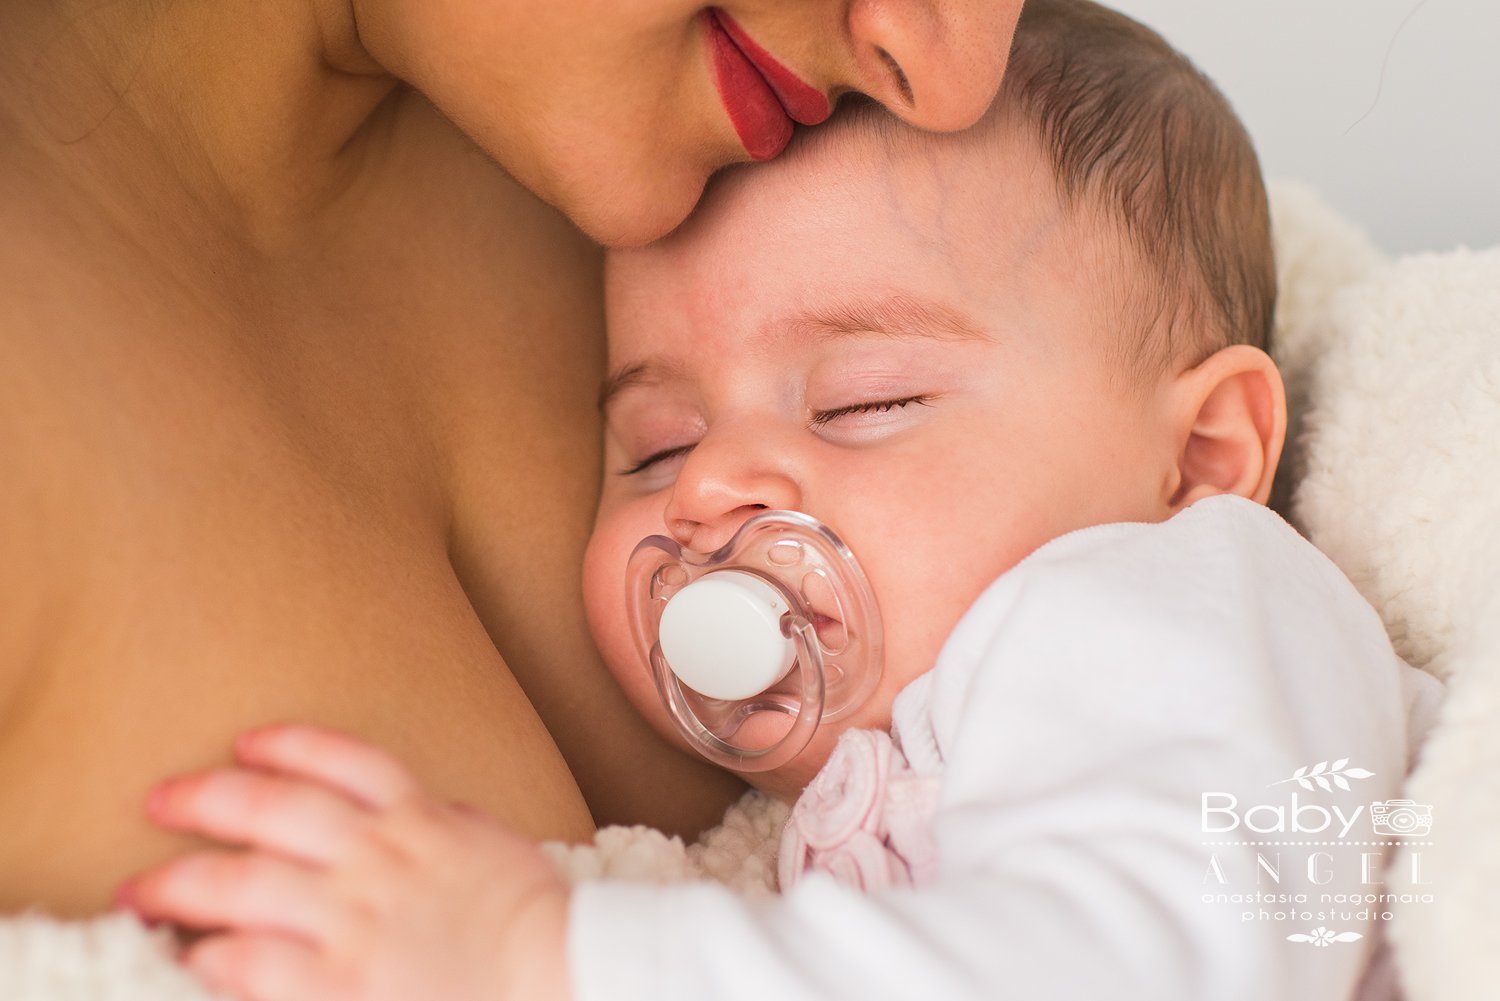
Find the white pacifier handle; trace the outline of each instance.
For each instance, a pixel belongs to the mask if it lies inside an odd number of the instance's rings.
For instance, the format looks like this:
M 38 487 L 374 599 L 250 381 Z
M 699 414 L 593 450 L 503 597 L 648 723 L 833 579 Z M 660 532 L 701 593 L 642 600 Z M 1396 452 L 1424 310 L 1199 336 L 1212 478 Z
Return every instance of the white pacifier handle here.
M 735 569 L 711 572 L 678 591 L 666 604 L 659 625 L 659 644 L 670 670 L 687 687 L 713 700 L 744 700 L 765 691 L 787 676 L 798 654 L 789 630 L 791 607 L 778 588 L 756 575 Z
M 822 660 L 817 651 L 817 640 L 811 625 L 800 619 L 792 626 L 798 691 L 795 697 L 730 700 L 705 703 L 701 693 L 688 691 L 667 662 L 660 644 L 653 645 L 650 656 L 652 672 L 659 693 L 679 731 L 690 740 L 701 755 L 719 765 L 743 772 L 766 771 L 782 766 L 803 750 L 824 718 L 825 690 Z M 731 736 L 753 715 L 769 710 L 791 715 L 792 725 L 778 740 L 763 748 L 747 748 L 731 742 L 724 734 Z

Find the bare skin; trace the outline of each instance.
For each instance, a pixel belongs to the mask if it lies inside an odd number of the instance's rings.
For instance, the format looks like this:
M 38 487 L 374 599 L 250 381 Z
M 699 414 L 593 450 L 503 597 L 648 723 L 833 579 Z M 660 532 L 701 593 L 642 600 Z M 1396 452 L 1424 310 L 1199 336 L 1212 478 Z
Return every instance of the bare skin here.
M 583 622 L 578 571 L 597 492 L 598 426 L 592 398 L 602 363 L 598 251 L 557 213 L 537 202 L 418 97 L 336 45 L 304 58 L 307 35 L 241 20 L 199 32 L 201 62 L 234 70 L 214 76 L 151 60 L 150 5 L 101 5 L 69 27 L 49 3 L 8 4 L 0 28 L 0 818 L 0 912 L 36 905 L 66 916 L 103 909 L 120 879 L 193 843 L 149 827 L 138 804 L 161 776 L 229 761 L 229 737 L 248 726 L 283 718 L 338 725 L 393 751 L 438 795 L 474 804 L 534 838 L 587 838 L 592 820 L 632 819 L 690 832 L 711 823 L 739 786 L 663 745 L 626 705 L 600 667 Z

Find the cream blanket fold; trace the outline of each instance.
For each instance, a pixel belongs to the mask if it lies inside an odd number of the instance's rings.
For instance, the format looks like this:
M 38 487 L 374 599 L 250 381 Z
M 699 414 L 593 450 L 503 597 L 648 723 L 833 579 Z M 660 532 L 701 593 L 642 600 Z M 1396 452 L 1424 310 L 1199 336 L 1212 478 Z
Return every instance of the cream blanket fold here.
M 1292 516 L 1380 611 L 1399 653 L 1449 683 L 1448 699 L 1410 782 L 1406 797 L 1432 809 L 1431 847 L 1423 850 L 1425 888 L 1411 885 L 1410 865 L 1392 865 L 1391 892 L 1431 892 L 1432 903 L 1396 906 L 1391 938 L 1409 1001 L 1433 1001 L 1492 996 L 1500 979 L 1500 860 L 1491 847 L 1500 828 L 1500 465 L 1500 248 L 1406 257 L 1374 269 L 1363 280 L 1338 291 L 1305 331 L 1313 349 L 1303 376 L 1308 400 Z

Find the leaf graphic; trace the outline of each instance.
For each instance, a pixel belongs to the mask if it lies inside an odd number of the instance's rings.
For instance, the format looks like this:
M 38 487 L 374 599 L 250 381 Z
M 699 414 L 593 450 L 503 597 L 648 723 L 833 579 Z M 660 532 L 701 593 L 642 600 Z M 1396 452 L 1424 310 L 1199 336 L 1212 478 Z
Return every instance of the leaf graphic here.
M 1340 789 L 1350 789 L 1344 777 L 1363 778 L 1372 777 L 1374 773 L 1361 768 L 1345 769 L 1350 759 L 1344 756 L 1332 762 L 1325 760 L 1312 766 L 1304 765 L 1299 767 L 1288 777 L 1268 784 L 1272 786 L 1295 781 L 1303 789 L 1311 791 L 1315 782 L 1326 791 L 1331 791 L 1332 787 L 1327 783 L 1329 779 L 1336 783 Z
M 1351 788 L 1346 779 L 1341 775 L 1336 775 L 1332 777 L 1334 782 L 1340 789 L 1347 791 Z
M 1364 936 L 1360 933 L 1354 932 L 1344 932 L 1338 934 L 1333 937 L 1333 941 L 1340 942 L 1350 942 L 1358 940 Z
M 1287 941 L 1300 942 L 1309 942 L 1314 941 L 1312 937 L 1305 934 L 1297 933 L 1293 933 L 1286 936 Z

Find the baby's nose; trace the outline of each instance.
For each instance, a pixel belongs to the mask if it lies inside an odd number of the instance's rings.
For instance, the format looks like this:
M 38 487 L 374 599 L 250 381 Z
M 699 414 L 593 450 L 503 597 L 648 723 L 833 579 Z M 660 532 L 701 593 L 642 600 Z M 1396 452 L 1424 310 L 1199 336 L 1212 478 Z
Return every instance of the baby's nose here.
M 668 526 L 673 537 L 686 549 L 703 554 L 711 553 L 726 545 L 743 523 L 762 511 L 770 509 L 768 505 L 757 504 L 742 506 L 719 517 L 704 521 L 669 517 Z
M 785 459 L 771 450 L 740 447 L 729 441 L 714 441 L 711 436 L 698 444 L 686 459 L 675 482 L 664 513 L 667 528 L 680 545 L 700 553 L 709 553 L 723 546 L 746 520 L 765 509 L 801 510 L 802 492 Z

